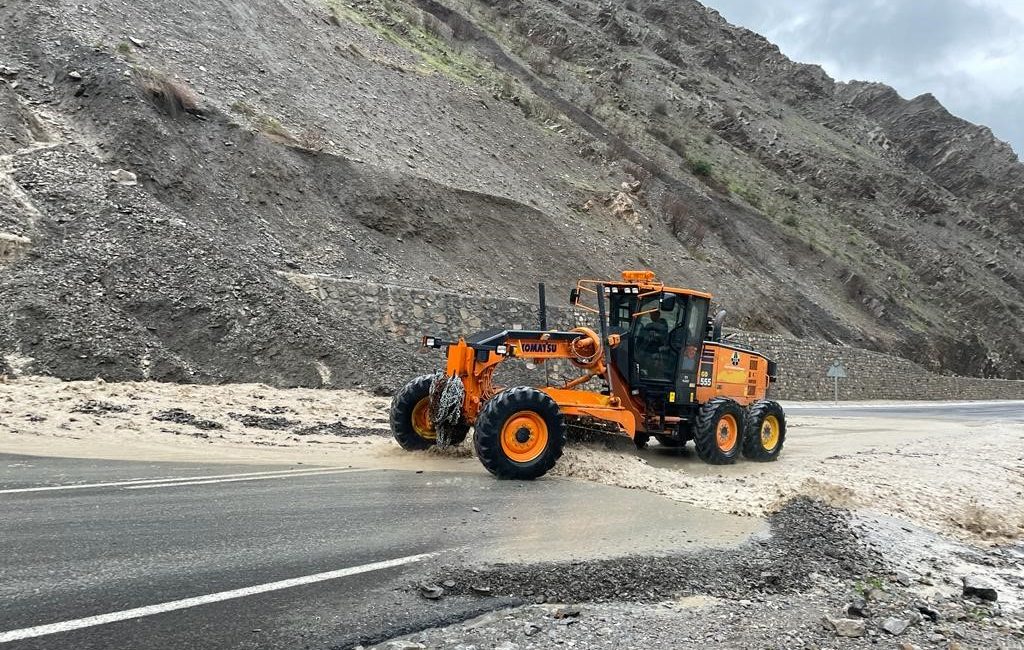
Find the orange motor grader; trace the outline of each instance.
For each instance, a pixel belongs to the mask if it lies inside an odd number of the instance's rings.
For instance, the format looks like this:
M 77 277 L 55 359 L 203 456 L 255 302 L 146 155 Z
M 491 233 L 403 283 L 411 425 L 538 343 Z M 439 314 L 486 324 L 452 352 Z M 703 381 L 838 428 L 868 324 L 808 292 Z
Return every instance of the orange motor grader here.
M 486 469 L 499 478 L 535 479 L 554 467 L 565 445 L 567 421 L 584 427 L 613 428 L 627 435 L 642 449 L 653 436 L 662 445 L 679 448 L 693 439 L 698 456 L 709 464 L 731 464 L 741 455 L 756 461 L 772 461 L 781 453 L 786 433 L 785 415 L 778 403 L 766 399 L 768 387 L 776 378 L 776 364 L 752 349 L 724 341 L 720 332 L 724 312 L 709 320 L 710 293 L 664 286 L 651 271 L 625 271 L 619 281 L 580 280 L 570 295 L 570 304 L 596 318 L 596 329 L 585 327 L 562 330 L 547 328 L 544 287 L 540 285 L 539 329 L 490 329 L 450 342 L 434 336 L 423 337 L 423 346 L 447 351 L 446 371 L 415 378 L 393 397 L 390 415 L 391 430 L 399 444 L 408 451 L 462 443 L 473 426 L 475 453 Z M 492 381 L 497 366 L 514 358 L 538 365 L 566 359 L 580 374 L 558 385 L 502 387 Z

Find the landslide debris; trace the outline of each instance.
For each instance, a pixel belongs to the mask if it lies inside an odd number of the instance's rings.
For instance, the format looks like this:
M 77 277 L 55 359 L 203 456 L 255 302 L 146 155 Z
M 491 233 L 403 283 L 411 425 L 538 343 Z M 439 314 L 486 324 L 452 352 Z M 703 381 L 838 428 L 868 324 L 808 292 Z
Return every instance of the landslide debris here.
M 456 581 L 451 593 L 473 594 L 470 585 L 484 585 L 498 596 L 513 596 L 540 602 L 601 602 L 617 600 L 652 602 L 694 593 L 720 597 L 749 597 L 759 594 L 794 593 L 812 588 L 817 580 L 850 580 L 882 570 L 880 558 L 861 543 L 852 529 L 847 513 L 806 497 L 800 497 L 789 502 L 770 518 L 770 537 L 752 540 L 740 548 L 681 555 L 666 549 L 665 555 L 654 557 L 633 557 L 565 563 L 496 566 L 480 569 L 455 568 L 444 572 L 444 578 Z

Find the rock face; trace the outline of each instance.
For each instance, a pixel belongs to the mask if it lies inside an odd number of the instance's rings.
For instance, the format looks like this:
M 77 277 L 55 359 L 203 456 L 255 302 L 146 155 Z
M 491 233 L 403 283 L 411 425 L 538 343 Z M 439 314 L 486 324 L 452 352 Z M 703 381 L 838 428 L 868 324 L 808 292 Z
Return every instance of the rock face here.
M 870 118 L 877 121 L 897 153 L 908 163 L 925 174 L 942 188 L 967 201 L 970 207 L 1004 232 L 1024 225 L 1024 168 L 1010 146 L 996 138 L 988 128 L 970 123 L 951 114 L 929 93 L 910 100 L 902 99 L 893 89 L 881 84 L 854 82 L 838 86 L 837 97 L 856 107 Z
M 649 267 L 671 282 L 710 290 L 745 329 L 901 354 L 929 369 L 977 376 L 1024 377 L 1023 166 L 987 130 L 956 119 L 927 96 L 908 101 L 878 84 L 836 84 L 818 67 L 793 63 L 757 34 L 730 25 L 694 0 L 554 3 L 541 0 L 372 0 L 331 5 L 305 0 L 254 0 L 247 11 L 201 0 L 150 0 L 132 3 L 57 0 L 0 5 L 6 38 L 0 42 L 0 232 L 31 240 L 33 246 L 0 266 L 0 353 L 30 357 L 29 371 L 76 377 L 144 378 L 321 385 L 325 367 L 334 385 L 394 385 L 416 365 L 412 343 L 353 324 L 303 293 L 277 272 L 292 271 L 486 296 L 531 298 L 537 281 L 565 289 L 579 276 L 606 277 L 626 268 Z

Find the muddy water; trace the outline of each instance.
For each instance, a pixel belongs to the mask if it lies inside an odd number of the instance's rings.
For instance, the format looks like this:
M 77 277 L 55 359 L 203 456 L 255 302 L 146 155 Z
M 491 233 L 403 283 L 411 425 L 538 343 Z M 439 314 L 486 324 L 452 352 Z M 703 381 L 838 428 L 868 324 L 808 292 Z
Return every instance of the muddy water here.
M 670 510 L 686 505 L 723 514 L 761 518 L 797 495 L 813 496 L 850 509 L 873 508 L 962 541 L 1002 544 L 1024 540 L 1024 511 L 1019 504 L 1024 481 L 1024 423 L 1012 421 L 966 421 L 885 417 L 880 408 L 874 417 L 846 418 L 802 415 L 796 408 L 789 419 L 785 448 L 777 463 L 756 463 L 744 460 L 732 466 L 710 466 L 699 461 L 691 447 L 678 453 L 654 443 L 640 452 L 623 435 L 572 441 L 550 475 L 535 485 L 546 485 L 557 476 L 609 488 L 627 488 L 655 500 L 644 519 L 623 520 L 642 538 L 645 522 L 658 521 L 657 506 Z M 195 386 L 149 383 L 64 382 L 35 378 L 0 385 L 0 450 L 14 453 L 95 458 L 225 462 L 296 463 L 437 472 L 466 472 L 490 479 L 466 446 L 442 453 L 408 453 L 399 449 L 387 433 L 387 399 L 355 391 L 283 390 L 260 385 Z M 199 418 L 219 421 L 224 428 L 206 432 L 181 424 L 153 420 L 156 414 L 170 408 L 180 408 Z M 233 413 L 273 415 L 295 422 L 288 430 L 267 430 L 243 426 Z M 380 433 L 360 436 L 296 433 L 325 423 Z M 561 522 L 566 514 L 592 512 L 575 502 L 550 515 Z M 117 408 L 84 409 L 92 399 Z M 592 524 L 581 514 L 573 524 L 584 528 Z M 615 496 L 601 497 L 614 507 Z
M 952 539 L 924 528 L 870 509 L 860 510 L 855 520 L 865 537 L 888 561 L 892 566 L 909 574 L 913 578 L 909 588 L 925 600 L 935 601 L 945 597 L 958 597 L 962 591 L 962 578 L 969 576 L 982 579 L 998 590 L 1000 604 L 1004 611 L 1021 611 L 1024 607 L 1024 575 L 1020 572 L 1024 563 L 1024 544 L 1016 543 L 994 548 L 984 548 Z
M 764 519 L 724 514 L 677 502 L 649 493 L 561 479 L 552 479 L 521 485 L 516 498 L 510 499 L 495 514 L 499 519 L 504 518 L 502 534 L 486 548 L 469 549 L 474 556 L 484 561 L 554 561 L 584 558 L 599 558 L 638 554 L 658 555 L 682 551 L 736 546 L 754 535 L 768 534 Z

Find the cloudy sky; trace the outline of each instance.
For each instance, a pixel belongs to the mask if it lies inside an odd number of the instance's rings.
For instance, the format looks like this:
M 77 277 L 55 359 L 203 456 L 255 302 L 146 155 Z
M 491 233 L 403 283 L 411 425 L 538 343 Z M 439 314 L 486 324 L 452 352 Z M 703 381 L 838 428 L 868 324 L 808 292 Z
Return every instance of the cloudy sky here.
M 1024 153 L 1024 0 L 701 0 L 719 11 L 727 20 L 760 33 L 779 46 L 785 54 L 797 61 L 820 64 L 834 77 L 843 81 L 854 79 L 886 82 L 908 99 L 926 92 L 932 92 L 951 112 L 973 122 L 989 126 L 998 137 L 1011 143 L 1020 158 Z

